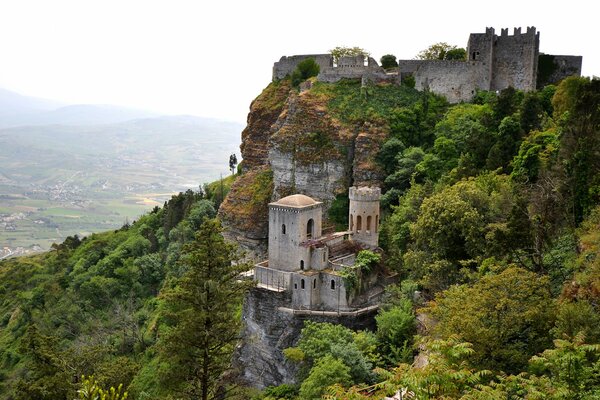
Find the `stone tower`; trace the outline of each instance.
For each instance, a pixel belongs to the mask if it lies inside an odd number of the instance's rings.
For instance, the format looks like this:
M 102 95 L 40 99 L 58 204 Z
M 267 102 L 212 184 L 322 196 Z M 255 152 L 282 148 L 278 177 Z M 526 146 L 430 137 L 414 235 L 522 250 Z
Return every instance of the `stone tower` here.
M 378 247 L 378 238 L 380 218 L 380 210 L 379 206 L 380 202 L 381 192 L 380 188 L 362 187 L 350 187 L 349 192 L 349 229 L 353 234 L 353 240 L 373 248 Z
M 269 204 L 269 237 L 268 242 L 269 268 L 285 271 L 307 270 L 311 268 L 311 247 L 300 245 L 309 240 L 321 237 L 322 231 L 322 203 L 302 194 L 296 194 L 282 198 L 278 201 Z

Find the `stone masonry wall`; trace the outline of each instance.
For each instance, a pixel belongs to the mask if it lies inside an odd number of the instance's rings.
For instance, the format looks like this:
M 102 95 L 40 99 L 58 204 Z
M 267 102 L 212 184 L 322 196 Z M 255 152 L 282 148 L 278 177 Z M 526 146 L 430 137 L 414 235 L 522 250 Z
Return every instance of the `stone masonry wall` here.
M 482 62 L 474 61 L 470 62 L 458 61 L 443 61 L 431 61 L 421 64 L 414 74 L 415 80 L 415 89 L 420 90 L 428 88 L 435 93 L 440 94 L 446 97 L 450 103 L 456 103 L 462 101 L 469 101 L 474 95 L 477 89 L 486 89 L 487 75 L 488 71 L 486 66 Z
M 300 62 L 308 58 L 314 58 L 316 62 L 320 67 L 320 71 L 333 66 L 333 59 L 331 54 L 314 54 L 312 55 L 304 55 L 282 56 L 280 60 L 273 65 L 273 80 L 282 79 L 293 72 Z
M 545 83 L 549 84 L 550 83 L 554 84 L 559 82 L 563 79 L 567 77 L 575 75 L 580 76 L 581 75 L 582 61 L 582 56 L 556 55 L 552 55 L 553 61 L 554 61 L 555 69 L 552 73 L 547 79 Z

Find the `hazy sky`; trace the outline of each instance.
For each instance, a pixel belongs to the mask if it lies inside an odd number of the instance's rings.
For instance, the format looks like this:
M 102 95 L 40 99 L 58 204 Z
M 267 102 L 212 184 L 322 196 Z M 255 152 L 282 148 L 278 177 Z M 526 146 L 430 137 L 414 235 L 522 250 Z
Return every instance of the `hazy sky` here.
M 353 1 L 219 0 L 171 1 L 0 0 L 0 87 L 29 95 L 59 100 L 70 103 L 101 103 L 122 105 L 174 114 L 188 114 L 244 121 L 250 103 L 270 81 L 272 64 L 283 55 L 326 52 L 337 45 L 359 46 L 368 50 L 377 59 L 390 52 L 401 58 L 413 58 L 418 51 L 435 42 L 444 41 L 464 47 L 470 32 L 483 32 L 486 26 L 501 28 L 533 25 L 541 32 L 540 50 L 547 53 L 583 55 L 583 75 L 600 75 L 600 59 L 597 27 L 600 5 L 597 0 L 546 1 L 508 0 L 485 1 L 443 0 L 437 1 L 375 0 Z

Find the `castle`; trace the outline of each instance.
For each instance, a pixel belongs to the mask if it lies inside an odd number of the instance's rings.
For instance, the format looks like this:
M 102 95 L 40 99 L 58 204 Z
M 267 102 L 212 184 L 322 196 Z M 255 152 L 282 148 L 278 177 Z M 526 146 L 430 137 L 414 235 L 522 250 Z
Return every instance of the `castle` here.
M 357 293 L 347 287 L 339 271 L 354 264 L 357 249 L 362 248 L 376 249 L 378 244 L 380 188 L 352 187 L 349 190 L 349 225 L 347 231 L 324 233 L 322 220 L 323 214 L 323 203 L 301 194 L 291 195 L 269 204 L 268 260 L 255 264 L 254 277 L 258 288 L 275 292 L 286 292 L 291 295 L 291 301 L 288 305 L 291 310 L 348 311 L 357 309 L 352 303 Z
M 493 28 L 486 28 L 485 33 L 471 33 L 467 45 L 467 60 L 398 60 L 398 71 L 386 72 L 373 58 L 364 56 L 348 57 L 340 57 L 336 62 L 331 54 L 284 56 L 273 66 L 273 80 L 281 79 L 293 72 L 300 61 L 312 57 L 321 68 L 317 80 L 323 82 L 336 82 L 342 79 L 361 79 L 363 83 L 385 81 L 399 83 L 408 76 L 413 76 L 416 90 L 427 89 L 444 96 L 452 103 L 471 100 L 477 90 L 488 90 L 497 91 L 510 87 L 525 91 L 531 91 L 544 84 L 555 83 L 568 76 L 581 74 L 582 56 L 551 55 L 539 54 L 539 34 L 534 27 L 527 27 L 525 33 L 519 28 L 514 29 L 513 35 L 508 35 L 508 29 L 502 29 L 498 36 Z

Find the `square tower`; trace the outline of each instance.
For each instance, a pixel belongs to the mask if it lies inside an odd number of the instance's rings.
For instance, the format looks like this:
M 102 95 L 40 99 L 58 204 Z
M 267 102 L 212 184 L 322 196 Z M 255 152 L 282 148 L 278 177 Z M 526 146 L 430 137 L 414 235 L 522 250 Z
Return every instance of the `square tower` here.
M 311 269 L 311 248 L 302 244 L 310 240 L 319 238 L 322 234 L 322 203 L 302 194 L 296 194 L 282 198 L 278 201 L 269 204 L 269 237 L 268 242 L 269 268 L 290 272 L 294 271 Z

